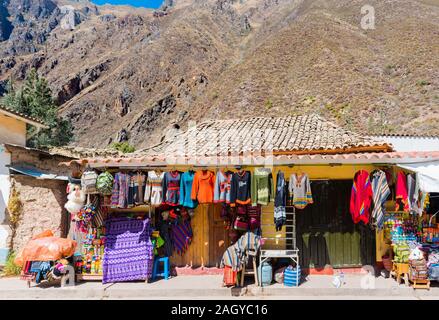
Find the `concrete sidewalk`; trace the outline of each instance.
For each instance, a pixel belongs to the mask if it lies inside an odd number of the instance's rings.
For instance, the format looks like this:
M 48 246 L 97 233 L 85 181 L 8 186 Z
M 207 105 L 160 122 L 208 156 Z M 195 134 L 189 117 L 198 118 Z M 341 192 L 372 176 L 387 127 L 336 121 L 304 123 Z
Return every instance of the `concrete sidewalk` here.
M 43 285 L 27 287 L 27 282 L 16 278 L 0 278 L 0 299 L 49 299 L 66 300 L 85 299 L 89 300 L 116 299 L 140 299 L 144 300 L 155 299 L 213 299 L 217 300 L 232 299 L 276 299 L 280 300 L 289 299 L 295 300 L 300 299 L 393 299 L 439 299 L 439 286 L 433 282 L 431 290 L 415 290 L 404 285 L 398 285 L 394 279 L 375 278 L 373 289 L 362 289 L 361 283 L 364 278 L 360 275 L 346 275 L 344 285 L 340 288 L 335 288 L 332 284 L 333 277 L 320 275 L 310 276 L 298 287 L 291 288 L 276 284 L 261 288 L 249 283 L 245 288 L 222 288 L 222 276 L 214 275 L 206 276 L 180 276 L 172 278 L 167 281 L 161 280 L 150 283 L 138 282 L 107 284 L 99 282 L 80 282 L 74 287 L 62 288 L 58 285 L 51 286 Z

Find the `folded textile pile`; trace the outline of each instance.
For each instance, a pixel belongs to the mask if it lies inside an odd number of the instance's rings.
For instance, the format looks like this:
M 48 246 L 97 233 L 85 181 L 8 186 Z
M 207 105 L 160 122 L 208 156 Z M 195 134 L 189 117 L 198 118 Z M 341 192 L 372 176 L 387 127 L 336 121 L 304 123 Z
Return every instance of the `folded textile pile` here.
M 409 271 L 410 279 L 413 280 L 424 280 L 428 278 L 428 270 L 427 263 L 425 259 L 420 259 L 416 260 L 409 260 L 409 264 L 410 268 Z
M 394 251 L 395 255 L 394 258 L 394 262 L 399 263 L 407 263 L 409 260 L 410 250 L 409 246 L 405 243 L 401 243 L 394 246 Z

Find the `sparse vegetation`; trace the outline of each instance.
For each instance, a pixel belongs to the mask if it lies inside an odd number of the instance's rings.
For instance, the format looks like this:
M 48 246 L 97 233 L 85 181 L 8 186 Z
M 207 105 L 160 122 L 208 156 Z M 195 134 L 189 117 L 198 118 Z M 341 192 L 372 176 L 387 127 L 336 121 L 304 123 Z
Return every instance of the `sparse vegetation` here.
M 426 80 L 419 80 L 417 83 L 418 86 L 424 86 L 432 84 L 428 81 Z
M 131 145 L 127 142 L 122 142 L 120 143 L 112 143 L 109 147 L 112 149 L 117 150 L 123 153 L 131 153 L 135 151 L 135 147 Z
M 14 262 L 16 255 L 15 253 L 11 251 L 8 256 L 3 270 L 3 276 L 16 276 L 20 275 L 22 268 L 14 263 Z
M 265 102 L 265 107 L 268 111 L 269 110 L 273 107 L 273 102 L 269 99 Z

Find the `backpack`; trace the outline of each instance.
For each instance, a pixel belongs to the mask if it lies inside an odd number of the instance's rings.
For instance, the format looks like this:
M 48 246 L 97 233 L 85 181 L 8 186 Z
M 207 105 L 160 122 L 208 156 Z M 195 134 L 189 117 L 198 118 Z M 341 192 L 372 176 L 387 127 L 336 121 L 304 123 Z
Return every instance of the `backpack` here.
M 97 178 L 96 184 L 96 188 L 98 192 L 104 195 L 110 195 L 112 192 L 114 179 L 112 175 L 107 171 L 101 173 Z
M 88 170 L 83 173 L 81 179 L 81 187 L 85 194 L 92 194 L 97 193 L 96 186 L 97 178 L 98 176 L 96 172 L 92 170 Z

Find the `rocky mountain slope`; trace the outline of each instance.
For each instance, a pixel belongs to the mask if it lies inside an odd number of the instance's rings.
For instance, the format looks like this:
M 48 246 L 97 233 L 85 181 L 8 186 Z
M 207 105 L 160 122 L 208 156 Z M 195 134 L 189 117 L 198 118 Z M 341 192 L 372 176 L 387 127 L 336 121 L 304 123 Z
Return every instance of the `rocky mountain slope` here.
M 288 114 L 318 113 L 356 131 L 374 133 L 382 131 L 439 134 L 437 123 L 439 115 L 439 0 L 228 0 L 168 0 L 159 11 L 126 7 L 96 6 L 85 0 L 3 0 L 0 7 L 0 90 L 8 78 L 20 83 L 30 68 L 34 67 L 48 79 L 59 104 L 61 115 L 71 119 L 75 129 L 75 144 L 90 147 L 103 147 L 126 136 L 138 148 L 157 143 L 164 136 L 186 126 L 188 120 Z M 375 29 L 365 30 L 361 28 L 361 7 L 367 3 L 375 8 Z

